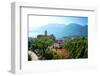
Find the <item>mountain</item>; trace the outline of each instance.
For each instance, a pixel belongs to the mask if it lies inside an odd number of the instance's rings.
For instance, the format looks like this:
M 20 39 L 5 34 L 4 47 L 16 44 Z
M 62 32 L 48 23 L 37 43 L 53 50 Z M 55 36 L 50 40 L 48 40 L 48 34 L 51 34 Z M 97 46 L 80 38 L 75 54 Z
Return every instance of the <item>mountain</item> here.
M 83 25 L 85 26 L 79 24 L 73 23 L 71 23 L 67 25 L 63 24 L 48 24 L 41 27 L 35 30 L 35 31 L 39 32 L 43 32 L 43 34 L 46 29 L 48 33 L 48 35 L 53 34 L 55 35 L 56 39 L 62 38 L 68 36 L 83 36 L 88 34 L 88 29 L 87 25 Z
M 42 31 L 47 30 L 48 32 L 48 34 L 57 33 L 61 33 L 64 29 L 66 25 L 64 24 L 47 24 L 47 25 L 40 27 L 39 30 Z
M 64 32 L 63 35 L 68 36 L 84 36 L 88 34 L 88 29 L 87 25 L 83 25 L 85 26 L 78 24 L 74 23 L 70 23 L 72 24 L 67 25 L 63 31 Z
M 49 36 L 51 34 L 55 35 L 55 36 L 57 39 L 61 37 L 63 37 L 62 34 L 64 29 L 66 25 L 64 24 L 49 24 L 47 25 L 43 26 L 39 29 L 41 32 L 45 32 L 43 31 L 47 30 Z

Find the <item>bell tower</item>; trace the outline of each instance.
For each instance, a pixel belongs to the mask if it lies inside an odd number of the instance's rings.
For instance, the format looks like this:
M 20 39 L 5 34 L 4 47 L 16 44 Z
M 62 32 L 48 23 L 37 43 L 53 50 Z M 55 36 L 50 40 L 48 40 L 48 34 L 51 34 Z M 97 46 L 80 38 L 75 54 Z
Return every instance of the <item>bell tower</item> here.
M 45 30 L 45 36 L 47 36 L 47 30 Z

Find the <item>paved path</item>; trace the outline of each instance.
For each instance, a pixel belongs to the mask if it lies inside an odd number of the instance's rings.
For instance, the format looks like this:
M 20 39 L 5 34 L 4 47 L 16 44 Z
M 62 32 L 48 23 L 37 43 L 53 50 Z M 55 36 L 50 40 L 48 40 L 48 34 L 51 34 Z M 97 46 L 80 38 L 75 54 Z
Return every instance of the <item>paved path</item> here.
M 38 60 L 38 57 L 34 52 L 30 51 L 28 52 L 31 54 L 32 60 Z

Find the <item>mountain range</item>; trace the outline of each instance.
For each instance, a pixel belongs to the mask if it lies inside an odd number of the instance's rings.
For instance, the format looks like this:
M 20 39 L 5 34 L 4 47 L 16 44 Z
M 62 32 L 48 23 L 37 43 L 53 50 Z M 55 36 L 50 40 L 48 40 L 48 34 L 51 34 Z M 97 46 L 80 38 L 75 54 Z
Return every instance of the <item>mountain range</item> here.
M 57 24 L 53 23 L 55 24 L 48 24 L 41 27 L 37 29 L 35 29 L 35 31 L 40 32 L 44 32 L 46 29 L 49 36 L 51 34 L 55 35 L 56 39 L 62 38 L 68 36 L 87 36 L 88 34 L 88 26 L 86 25 L 82 25 L 75 23 L 71 23 L 67 25 L 65 24 Z

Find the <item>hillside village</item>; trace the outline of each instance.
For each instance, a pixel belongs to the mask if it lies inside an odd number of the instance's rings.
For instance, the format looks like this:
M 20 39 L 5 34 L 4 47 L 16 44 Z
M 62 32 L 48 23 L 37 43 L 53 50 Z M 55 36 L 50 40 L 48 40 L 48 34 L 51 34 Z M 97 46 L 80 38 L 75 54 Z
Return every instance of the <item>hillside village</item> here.
M 32 40 L 28 40 L 28 59 L 29 61 L 34 60 L 45 60 L 60 59 L 71 59 L 75 58 L 73 59 L 80 58 L 86 58 L 88 57 L 87 40 L 87 36 L 73 36 L 68 38 L 62 39 L 64 38 L 60 39 L 56 39 L 56 37 L 52 34 L 48 35 L 47 29 L 46 31 L 45 29 L 44 34 L 40 34 L 36 36 L 38 37 L 34 38 L 30 39 Z
M 68 56 L 68 52 L 64 49 L 63 40 L 56 40 L 55 36 L 53 34 L 49 35 L 48 34 L 47 30 L 45 30 L 44 34 L 42 34 L 36 35 L 38 36 L 34 39 L 45 38 L 45 37 L 52 40 L 53 40 L 52 45 L 48 46 L 47 47 L 45 50 L 45 51 L 48 50 L 48 53 L 51 49 L 51 52 L 55 53 L 55 56 L 57 54 L 58 58 L 56 56 L 55 59 L 57 59 L 61 57 L 59 56 L 58 55 L 62 54 L 60 55 L 62 55 L 61 60 L 63 56 L 64 57 L 67 58 Z M 37 48 L 39 47 L 36 47 L 35 43 L 33 43 L 31 49 L 37 56 L 39 56 L 39 52 L 42 51 Z M 49 58 L 49 56 L 46 58 L 50 59 L 52 58 Z M 38 58 L 36 56 L 35 56 L 35 58 Z M 43 46 L 45 46 L 44 44 Z M 46 40 L 45 41 L 46 43 Z M 47 42 L 48 42 L 48 41 L 47 40 Z M 46 53 L 45 52 L 45 54 L 46 54 Z M 34 55 L 34 54 L 33 53 L 33 55 Z M 33 57 L 33 59 L 34 59 L 34 58 Z M 35 59 L 35 60 L 36 60 L 36 59 Z
M 45 30 L 44 35 L 37 35 L 37 38 L 42 37 L 49 37 L 47 38 L 53 39 L 53 45 L 52 45 L 47 48 L 52 48 L 56 47 L 59 48 L 63 48 L 63 40 L 56 40 L 56 39 L 53 34 L 49 35 L 48 36 L 47 30 Z

